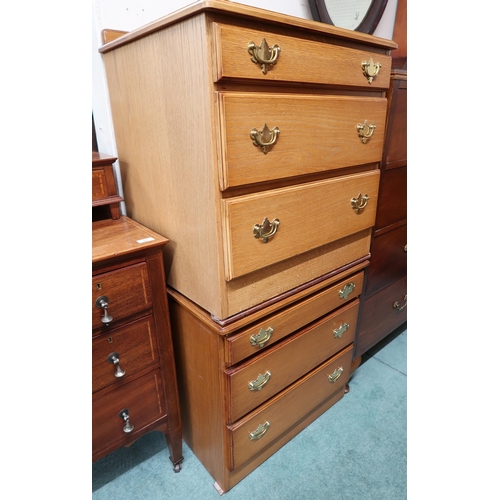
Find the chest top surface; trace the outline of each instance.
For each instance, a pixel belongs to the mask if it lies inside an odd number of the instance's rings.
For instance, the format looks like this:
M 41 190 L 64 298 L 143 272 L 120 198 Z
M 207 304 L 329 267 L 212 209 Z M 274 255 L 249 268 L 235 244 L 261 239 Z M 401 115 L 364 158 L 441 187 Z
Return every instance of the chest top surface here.
M 137 251 L 141 251 L 165 245 L 170 240 L 147 228 L 125 216 L 123 216 L 118 219 L 108 219 L 92 223 L 92 263 L 94 264 L 110 258 L 123 256 Z

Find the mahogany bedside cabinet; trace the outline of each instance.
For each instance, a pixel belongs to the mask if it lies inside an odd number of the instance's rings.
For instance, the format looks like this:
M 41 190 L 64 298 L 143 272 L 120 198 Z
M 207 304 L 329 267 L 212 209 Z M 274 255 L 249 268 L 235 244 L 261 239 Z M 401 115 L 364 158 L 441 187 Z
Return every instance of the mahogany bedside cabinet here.
M 165 434 L 175 472 L 181 470 L 182 454 L 182 433 L 177 384 L 167 300 L 162 248 L 168 243 L 167 239 L 125 216 L 114 219 L 105 219 L 92 223 L 92 448 L 92 460 L 97 460 L 120 447 L 128 445 L 149 431 L 158 430 Z

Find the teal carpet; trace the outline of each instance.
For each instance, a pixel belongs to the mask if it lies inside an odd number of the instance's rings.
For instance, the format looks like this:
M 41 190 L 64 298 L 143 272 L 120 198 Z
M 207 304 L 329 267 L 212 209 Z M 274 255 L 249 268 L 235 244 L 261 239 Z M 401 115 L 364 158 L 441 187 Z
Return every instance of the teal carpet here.
M 363 361 L 350 380 L 350 391 L 347 395 L 222 497 L 228 500 L 401 500 L 407 499 L 407 372 L 406 355 L 407 333 L 406 323 L 363 357 Z M 92 465 L 92 500 L 216 500 L 221 498 L 213 486 L 214 481 L 188 447 L 183 445 L 184 461 L 180 473 L 174 473 L 165 444 L 164 436 L 158 432 L 153 432 L 142 437 L 129 448 L 120 449 Z

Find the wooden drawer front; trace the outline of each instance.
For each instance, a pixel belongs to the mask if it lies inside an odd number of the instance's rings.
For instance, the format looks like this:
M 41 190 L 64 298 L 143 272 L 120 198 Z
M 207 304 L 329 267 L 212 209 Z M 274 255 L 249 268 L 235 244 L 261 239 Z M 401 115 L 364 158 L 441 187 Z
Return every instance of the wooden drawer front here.
M 108 197 L 110 193 L 108 187 L 105 169 L 92 169 L 92 200 L 96 200 L 103 199 Z
M 104 315 L 104 309 L 100 308 L 96 306 L 96 300 L 100 297 L 104 296 L 108 298 L 108 313 L 113 319 L 108 326 L 113 326 L 120 320 L 132 315 L 140 312 L 152 306 L 152 296 L 146 263 L 142 263 L 133 265 L 114 271 L 93 276 L 92 281 L 92 327 L 97 329 L 105 325 L 101 320 Z
M 365 291 L 365 295 L 371 295 L 388 284 L 390 284 L 407 275 L 407 254 L 406 250 L 407 240 L 407 225 L 405 225 L 376 237 L 372 240 L 370 264 L 367 273 L 367 285 Z
M 102 397 L 93 396 L 92 419 L 92 432 L 93 454 L 112 446 L 121 445 L 132 438 L 138 431 L 162 417 L 165 411 L 162 407 L 163 398 L 160 371 L 156 370 L 111 392 L 107 393 Z M 125 422 L 118 414 L 124 409 L 128 409 L 130 423 L 135 426 L 131 433 L 125 433 L 123 429 Z
M 355 356 L 358 357 L 372 347 L 399 326 L 407 320 L 407 308 L 405 308 L 407 291 L 407 279 L 405 277 L 371 297 L 364 302 L 361 317 Z M 397 302 L 398 307 L 394 307 Z
M 225 278 L 229 280 L 257 270 L 370 227 L 374 225 L 380 171 L 374 170 L 369 172 L 331 179 L 222 200 L 224 223 Z M 267 242 L 254 236 L 254 225 L 263 225 L 265 218 L 270 222 L 279 219 L 278 231 Z M 369 195 L 369 200 L 365 208 L 358 213 L 352 208 L 351 199 L 360 195 Z
M 221 124 L 221 157 L 222 167 L 220 183 L 221 189 L 236 186 L 336 169 L 350 166 L 381 162 L 387 102 L 384 98 L 305 95 L 280 95 L 240 93 L 219 93 L 219 108 Z M 261 147 L 255 145 L 250 135 L 252 130 L 262 131 L 265 124 L 270 129 L 276 127 L 280 130 L 275 143 L 265 154 Z M 376 127 L 371 138 L 364 143 L 358 135 L 357 125 L 366 121 Z
M 396 168 L 407 164 L 407 80 L 395 80 L 391 100 L 386 144 L 385 157 L 385 169 Z
M 286 336 L 334 310 L 350 301 L 361 293 L 363 286 L 363 273 L 361 272 L 330 287 L 261 321 L 244 331 L 227 338 L 225 343 L 226 353 L 226 362 L 228 366 L 235 364 L 252 355 L 262 352 L 263 348 L 269 347 Z M 341 310 L 345 313 L 349 310 L 357 310 L 359 301 L 355 300 Z M 347 294 L 346 287 L 351 289 L 354 284 L 352 292 Z M 259 345 L 259 339 L 264 339 L 263 346 Z
M 388 89 L 390 82 L 391 58 L 389 56 L 368 51 L 354 49 L 298 38 L 288 35 L 241 28 L 222 24 L 214 24 L 215 57 L 214 82 L 225 78 L 238 79 L 249 79 L 274 82 L 312 83 L 355 87 L 370 89 Z M 258 48 L 265 37 L 270 48 L 278 44 L 280 50 L 276 64 L 267 66 L 267 73 L 263 72 L 261 64 L 252 62 L 248 47 L 252 41 Z M 382 66 L 371 84 L 363 73 L 362 62 L 369 62 L 371 58 Z
M 380 186 L 379 200 L 376 220 L 375 229 L 383 228 L 403 220 L 407 219 L 407 167 L 403 167 L 396 169 L 384 172 L 383 181 Z
M 229 399 L 229 423 L 234 422 L 267 400 L 349 344 L 353 342 L 356 329 L 358 306 L 357 302 L 351 307 L 343 308 L 307 327 L 303 331 L 284 340 L 279 344 L 262 352 L 262 354 L 239 367 L 231 370 L 226 370 Z M 256 387 L 253 391 L 249 387 L 251 382 Z
M 351 345 L 307 375 L 297 383 L 287 389 L 257 410 L 232 426 L 228 426 L 231 444 L 230 448 L 232 453 L 230 463 L 231 470 L 238 467 L 273 441 L 329 396 L 344 390 L 344 386 L 349 380 L 353 349 Z M 248 436 L 264 424 L 269 423 L 267 431 L 259 439 L 253 440 Z M 338 373 L 343 370 L 339 378 L 334 382 L 329 382 L 329 375 Z
M 131 375 L 148 366 L 158 362 L 158 349 L 153 316 L 148 317 L 112 331 L 111 334 L 105 333 L 96 337 L 92 341 L 92 391 L 94 392 L 107 386 L 113 384 L 121 385 L 126 383 Z M 119 359 L 119 366 L 126 373 L 120 377 L 115 376 L 117 369 L 114 364 L 109 362 L 109 358 L 113 353 L 117 353 L 114 357 Z

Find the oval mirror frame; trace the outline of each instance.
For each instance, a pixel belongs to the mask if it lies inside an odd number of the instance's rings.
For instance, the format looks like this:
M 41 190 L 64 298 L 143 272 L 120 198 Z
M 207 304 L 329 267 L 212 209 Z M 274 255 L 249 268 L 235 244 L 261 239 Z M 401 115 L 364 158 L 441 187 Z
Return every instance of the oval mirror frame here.
M 355 31 L 371 34 L 375 31 L 385 10 L 388 0 L 372 0 L 370 5 L 363 19 L 360 23 L 354 30 Z M 335 26 L 324 0 L 309 0 L 310 8 L 313 20 L 321 22 Z

